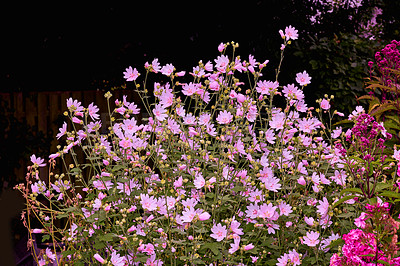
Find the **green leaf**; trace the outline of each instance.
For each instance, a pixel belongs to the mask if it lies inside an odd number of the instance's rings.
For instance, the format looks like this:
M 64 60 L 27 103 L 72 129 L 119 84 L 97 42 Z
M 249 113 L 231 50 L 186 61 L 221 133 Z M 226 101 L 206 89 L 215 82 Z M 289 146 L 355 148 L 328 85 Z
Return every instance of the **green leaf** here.
M 349 195 L 351 196 L 346 196 L 342 198 L 333 204 L 332 208 L 334 208 L 341 204 L 342 203 L 346 201 L 354 198 L 355 197 L 357 196 L 353 195 Z
M 377 260 L 377 263 L 379 263 L 390 266 L 391 265 L 387 262 L 383 260 Z
M 343 189 L 340 193 L 340 195 L 342 195 L 346 193 L 352 193 L 356 194 L 363 195 L 362 190 L 359 188 L 345 188 L 347 189 Z
M 378 194 L 379 197 L 383 197 L 396 198 L 400 199 L 400 193 L 395 192 L 391 191 L 383 191 L 385 192 L 380 192 L 382 193 Z
M 378 192 L 383 190 L 387 188 L 391 188 L 392 186 L 391 184 L 381 183 L 377 183 L 376 186 L 375 191 Z
M 206 243 L 201 246 L 201 249 L 207 249 L 207 248 L 211 250 L 214 254 L 216 256 L 218 256 L 220 254 L 219 247 L 220 249 L 220 244 L 215 242 L 211 242 L 213 243 Z

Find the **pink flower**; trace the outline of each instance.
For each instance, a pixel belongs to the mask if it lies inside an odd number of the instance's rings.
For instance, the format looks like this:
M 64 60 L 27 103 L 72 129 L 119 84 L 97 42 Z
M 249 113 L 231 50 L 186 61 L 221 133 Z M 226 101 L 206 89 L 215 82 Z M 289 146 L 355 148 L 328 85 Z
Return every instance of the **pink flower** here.
M 337 138 L 341 135 L 342 131 L 342 127 L 335 127 L 337 128 L 333 130 L 332 133 L 332 137 L 333 139 Z
M 312 226 L 314 225 L 314 220 L 315 222 L 314 218 L 310 217 L 306 217 L 305 215 L 304 220 L 305 221 L 307 225 Z
M 313 247 L 317 245 L 318 245 L 319 241 L 320 242 L 318 238 L 319 238 L 320 235 L 319 232 L 310 231 L 312 232 L 306 232 L 306 236 L 303 236 L 303 243 L 309 246 L 309 247 Z
M 246 251 L 250 250 L 254 248 L 254 246 L 251 242 L 250 244 L 244 246 L 243 249 Z
M 165 66 L 161 68 L 161 73 L 164 75 L 169 76 L 173 73 L 174 69 L 174 66 L 172 64 L 169 64 L 165 65 Z
M 154 199 L 154 196 L 150 196 L 146 194 L 140 194 L 141 201 L 140 202 L 144 210 L 152 211 L 156 210 L 157 206 L 157 200 Z
M 71 99 L 73 98 L 68 98 L 67 101 L 67 108 L 68 108 L 70 112 L 82 112 L 84 108 L 83 107 L 82 105 L 81 107 L 81 102 L 80 102 L 76 100 Z
M 151 67 L 152 65 L 152 72 L 158 73 L 161 69 L 160 65 L 158 61 L 158 58 L 155 58 L 152 62 Z
M 126 262 L 127 262 L 125 257 L 123 255 L 122 257 L 114 250 L 111 255 L 111 261 L 112 265 L 117 266 L 124 266 Z
M 59 139 L 64 135 L 65 135 L 67 129 L 67 125 L 65 121 L 60 129 L 59 127 L 59 132 L 56 136 L 58 140 Z
M 220 111 L 220 112 L 216 119 L 219 124 L 229 124 L 233 119 L 233 115 L 229 112 L 225 110 L 224 111 Z
M 279 189 L 281 189 L 281 184 L 279 184 L 279 179 L 273 176 L 269 176 L 265 178 L 264 177 L 262 181 L 264 182 L 265 188 L 269 190 L 269 191 L 278 192 Z
M 306 185 L 306 181 L 304 177 L 302 176 L 300 176 L 297 181 L 298 183 L 299 184 L 305 186 Z
M 215 66 L 219 72 L 225 73 L 227 68 L 229 64 L 229 60 L 228 56 L 222 55 L 223 56 L 218 56 L 217 59 L 214 60 L 216 64 Z
M 200 189 L 205 186 L 205 180 L 202 174 L 200 173 L 196 173 L 195 178 L 193 184 L 194 182 L 194 184 L 197 189 Z
M 272 203 L 269 203 L 268 205 L 265 203 L 261 205 L 260 208 L 258 217 L 263 218 L 272 218 L 275 214 L 277 207 L 272 205 Z
M 323 99 L 320 104 L 321 108 L 325 110 L 326 110 L 330 109 L 331 106 L 328 100 L 327 99 Z
M 278 112 L 280 113 L 275 114 L 269 122 L 269 124 L 271 128 L 279 130 L 279 129 L 283 129 L 283 125 L 284 127 L 286 117 L 284 113 L 282 112 Z
M 293 212 L 292 209 L 291 205 L 287 204 L 287 203 L 283 201 L 279 203 L 278 207 L 280 211 L 280 215 L 284 215 L 287 216 L 291 213 Z
M 93 257 L 95 259 L 102 264 L 106 262 L 97 252 Z
M 41 157 L 36 157 L 36 156 L 34 153 L 33 156 L 32 154 L 30 158 L 31 162 L 35 165 L 34 166 L 39 167 L 43 167 L 47 164 L 45 162 L 44 164 L 44 159 L 40 158 Z
M 169 116 L 165 113 L 167 112 L 163 105 L 161 103 L 157 104 L 153 110 L 153 112 L 157 120 L 161 121 L 166 120 L 164 119 L 168 117 Z
M 319 213 L 323 219 L 325 217 L 328 215 L 329 207 L 329 203 L 326 197 L 325 196 L 321 202 L 321 200 L 317 201 L 319 202 L 319 205 L 317 207 L 317 213 Z
M 355 219 L 354 224 L 358 227 L 364 229 L 366 225 L 365 221 L 367 220 L 366 217 L 366 213 L 364 212 L 363 211 L 359 217 Z
M 311 78 L 305 70 L 303 73 L 297 73 L 296 76 L 296 80 L 301 86 L 305 86 L 309 84 L 310 84 Z
M 191 95 L 195 94 L 201 85 L 197 83 L 193 83 L 191 82 L 188 84 L 184 84 L 182 89 L 182 93 L 187 96 L 191 96 Z
M 200 214 L 199 213 L 198 217 L 200 221 L 204 221 L 209 219 L 211 216 L 208 212 L 204 212 Z
M 136 68 L 132 69 L 132 67 L 130 66 L 127 68 L 126 69 L 124 73 L 123 71 L 124 77 L 126 80 L 127 81 L 133 81 L 137 79 L 139 77 L 140 73 L 139 74 Z
M 240 246 L 240 237 L 235 237 L 234 239 L 234 243 L 232 243 L 230 244 L 231 248 L 227 251 L 231 254 L 232 254 L 238 250 Z
M 218 47 L 218 51 L 221 52 L 226 48 L 226 45 L 225 44 L 221 42 Z
M 257 82 L 257 86 L 256 88 L 257 92 L 258 92 L 262 95 L 270 95 L 270 92 L 272 92 L 276 90 L 279 86 L 279 84 L 276 80 L 275 82 L 269 81 L 264 81 L 266 80 Z
M 223 226 L 222 227 L 221 223 L 217 223 L 219 224 L 213 226 L 211 229 L 211 230 L 213 234 L 209 235 L 213 238 L 218 242 L 222 241 L 226 236 L 227 234 L 227 230 L 225 225 Z
M 291 25 L 285 28 L 285 36 L 287 40 L 287 41 L 292 40 L 296 40 L 298 37 L 298 30 L 297 30 L 293 27 Z
M 197 213 L 196 212 L 194 209 L 195 208 L 191 208 L 187 209 L 187 208 L 182 212 L 181 221 L 185 223 L 189 223 L 192 222 L 192 221 L 195 217 Z

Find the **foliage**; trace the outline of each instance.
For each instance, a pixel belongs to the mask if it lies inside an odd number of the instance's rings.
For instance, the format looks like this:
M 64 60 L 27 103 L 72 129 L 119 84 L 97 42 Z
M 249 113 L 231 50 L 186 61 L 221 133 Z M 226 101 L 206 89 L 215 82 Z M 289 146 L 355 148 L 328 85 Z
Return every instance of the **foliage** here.
M 357 150 L 358 145 L 350 141 L 350 149 L 344 150 L 336 144 L 347 141 L 339 128 L 331 128 L 333 118 L 344 114 L 331 109 L 332 98 L 319 99 L 316 111 L 305 103 L 303 89 L 313 80 L 306 71 L 298 72 L 292 84 L 278 84 L 284 52 L 298 36 L 297 30 L 290 26 L 280 33 L 282 38 L 281 57 L 274 80 L 262 80 L 262 71 L 267 68 L 268 60 L 260 63 L 250 54 L 247 61 L 236 55 L 237 43 L 222 43 L 217 47 L 221 54 L 213 61 L 201 62 L 190 71 L 190 81 L 185 82 L 186 71 L 177 72 L 172 63 L 161 66 L 157 59 L 145 64 L 145 75 L 130 66 L 124 73 L 125 80 L 133 83 L 136 91 L 142 100 L 144 111 L 124 97 L 111 102 L 111 93 L 104 94 L 108 101 L 111 125 L 107 134 L 100 134 L 101 123 L 96 105 L 82 106 L 80 102 L 71 98 L 67 102 L 69 123 L 64 124 L 56 138 L 66 138 L 67 143 L 49 157 L 49 165 L 54 168 L 57 160 L 66 166 L 61 174 L 50 173 L 46 179 L 39 175 L 38 169 L 46 164 L 44 160 L 33 155 L 25 183 L 17 186 L 26 199 L 25 224 L 31 234 L 41 234 L 44 241 L 51 241 L 54 246 L 38 254 L 32 251 L 39 263 L 53 262 L 64 264 L 73 261 L 75 265 L 93 264 L 97 263 L 117 265 L 140 263 L 147 265 L 169 264 L 174 265 L 241 265 L 245 264 L 274 265 L 325 264 L 338 249 L 333 242 L 354 228 L 353 220 L 359 216 L 362 208 L 376 194 L 353 193 L 359 191 L 360 181 L 353 177 L 351 171 L 359 171 L 363 159 L 347 173 L 345 164 L 352 166 L 352 158 L 365 150 Z M 163 74 L 158 83 L 149 84 L 148 75 Z M 383 199 L 391 198 L 395 192 L 386 187 L 386 195 L 379 194 Z M 385 135 L 385 127 L 378 127 L 373 137 Z M 31 228 L 33 217 L 41 222 L 42 228 Z M 277 98 L 286 103 L 281 108 L 274 106 Z M 361 109 L 351 115 L 355 120 L 363 114 Z M 387 168 L 394 167 L 383 158 L 380 162 Z M 141 121 L 134 116 L 142 113 L 148 113 Z M 76 154 L 81 149 L 85 156 L 80 160 Z M 376 182 L 382 182 L 383 175 L 375 175 Z M 74 163 L 67 165 L 66 159 L 71 157 Z M 227 56 L 229 45 L 232 49 L 232 56 Z M 373 164 L 369 171 L 380 168 Z
M 321 98 L 324 94 L 335 95 L 335 101 L 331 104 L 339 111 L 348 115 L 357 104 L 356 98 L 361 96 L 364 91 L 365 76 L 368 71 L 368 60 L 373 57 L 379 46 L 379 42 L 362 38 L 354 34 L 340 33 L 331 37 L 326 37 L 320 38 L 309 36 L 309 50 L 297 45 L 295 55 L 303 62 L 308 62 L 311 68 L 310 72 L 315 79 L 314 85 L 312 89 L 308 91 L 311 100 Z
M 389 132 L 395 136 L 392 145 L 399 143 L 400 137 L 399 133 L 400 129 L 400 123 L 399 119 L 400 109 L 399 99 L 400 93 L 399 91 L 400 87 L 400 52 L 399 50 L 400 42 L 393 40 L 390 44 L 386 45 L 383 49 L 375 54 L 375 63 L 371 61 L 369 62 L 371 78 L 366 88 L 368 94 L 357 98 L 360 100 L 367 100 L 368 104 L 368 113 L 376 118 L 377 121 L 382 121 Z
M 51 140 L 50 134 L 52 133 L 39 131 L 37 128 L 29 126 L 24 120 L 19 120 L 12 115 L 13 111 L 9 106 L 7 102 L 0 99 L 0 106 L 0 166 L 2 170 L 0 174 L 0 194 L 3 188 L 12 188 L 14 185 L 23 180 L 23 176 L 17 177 L 15 174 L 15 170 L 20 169 L 22 161 L 27 161 L 32 153 L 43 154 L 49 154 L 49 144 Z

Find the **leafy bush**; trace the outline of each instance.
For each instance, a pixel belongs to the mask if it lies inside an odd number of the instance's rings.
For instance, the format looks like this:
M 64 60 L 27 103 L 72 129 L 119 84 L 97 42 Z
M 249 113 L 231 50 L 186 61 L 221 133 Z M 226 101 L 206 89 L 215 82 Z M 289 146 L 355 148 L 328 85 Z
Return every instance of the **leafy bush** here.
M 100 134 L 101 123 L 96 105 L 82 106 L 80 102 L 71 98 L 67 100 L 69 124 L 65 123 L 56 138 L 67 138 L 67 144 L 50 156 L 49 164 L 54 167 L 58 159 L 65 165 L 65 172 L 58 174 L 50 173 L 46 181 L 38 175 L 38 169 L 45 164 L 44 160 L 33 155 L 25 183 L 17 186 L 27 199 L 25 222 L 30 234 L 42 234 L 42 240 L 51 242 L 53 247 L 34 255 L 39 263 L 53 262 L 78 265 L 99 263 L 117 265 L 135 264 L 156 265 L 168 264 L 175 265 L 243 265 L 252 263 L 262 265 L 326 264 L 337 250 L 341 235 L 354 228 L 353 220 L 359 216 L 365 203 L 373 200 L 370 194 L 363 193 L 359 180 L 351 175 L 353 171 L 362 173 L 362 160 L 353 165 L 354 157 L 363 152 L 351 141 L 349 150 L 339 144 L 347 141 L 339 128 L 330 128 L 332 118 L 344 115 L 331 109 L 330 98 L 319 99 L 316 112 L 305 103 L 303 90 L 312 80 L 306 71 L 300 70 L 291 84 L 281 85 L 278 80 L 284 51 L 298 37 L 297 30 L 290 26 L 280 33 L 283 40 L 280 63 L 276 70 L 276 80 L 262 80 L 262 72 L 269 60 L 260 63 L 250 54 L 247 61 L 236 55 L 237 43 L 221 43 L 217 49 L 222 53 L 213 61 L 201 62 L 189 72 L 192 80 L 183 82 L 186 71 L 177 72 L 172 63 L 161 66 L 157 59 L 145 64 L 146 73 L 142 75 L 136 68 L 128 67 L 124 73 L 126 80 L 132 82 L 143 103 L 144 111 L 124 97 L 111 102 L 111 93 L 104 94 L 108 101 L 111 125 L 107 134 Z M 370 157 L 378 156 L 385 169 L 395 166 L 374 151 L 369 151 Z M 147 77 L 160 72 L 164 77 L 149 86 Z M 373 138 L 386 137 L 384 127 L 376 127 Z M 42 223 L 42 228 L 31 228 L 32 215 Z M 281 98 L 286 104 L 281 108 L 275 107 L 276 98 Z M 383 198 L 383 190 L 397 194 L 392 188 L 380 187 L 378 191 Z M 82 150 L 85 154 L 84 160 L 78 160 L 75 150 Z M 364 112 L 358 109 L 351 117 L 355 121 Z M 135 118 L 140 112 L 149 114 L 141 121 Z M 373 172 L 381 166 L 372 164 L 367 170 Z M 66 158 L 72 158 L 74 163 L 66 165 Z M 227 56 L 229 45 L 232 49 L 232 57 Z M 380 139 L 372 147 L 381 147 Z M 376 176 L 375 182 L 381 181 L 382 176 Z M 369 157 L 359 159 L 369 162 Z M 144 76 L 143 83 L 138 82 Z

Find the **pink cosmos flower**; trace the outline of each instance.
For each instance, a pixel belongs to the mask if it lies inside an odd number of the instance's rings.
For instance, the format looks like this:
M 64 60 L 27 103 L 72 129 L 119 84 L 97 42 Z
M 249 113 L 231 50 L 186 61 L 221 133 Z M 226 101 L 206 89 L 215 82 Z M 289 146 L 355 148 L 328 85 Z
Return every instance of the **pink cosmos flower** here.
M 257 92 L 258 92 L 262 95 L 270 95 L 270 91 L 271 92 L 275 90 L 279 87 L 279 84 L 276 80 L 275 82 L 269 81 L 264 81 L 266 80 L 257 82 L 257 86 L 256 88 Z
M 260 213 L 260 207 L 256 204 L 251 203 L 251 204 L 247 206 L 246 215 L 246 217 L 248 217 L 252 219 L 254 219 L 258 217 Z
M 81 106 L 81 102 L 80 102 L 76 100 L 71 99 L 73 98 L 68 98 L 67 101 L 67 108 L 68 108 L 70 112 L 82 112 L 84 108 L 85 107 Z
M 155 58 L 152 62 L 151 67 L 152 65 L 152 72 L 157 73 L 160 71 L 161 71 L 161 67 L 159 61 L 158 63 L 158 58 Z
M 222 241 L 226 236 L 227 234 L 227 230 L 225 225 L 223 226 L 222 227 L 221 223 L 216 224 L 218 225 L 213 224 L 215 225 L 211 228 L 211 230 L 213 234 L 209 235 L 213 238 L 218 242 Z
M 233 115 L 229 112 L 225 110 L 224 111 L 220 111 L 220 112 L 216 119 L 219 124 L 229 124 L 233 119 Z
M 59 127 L 59 132 L 56 136 L 58 140 L 59 139 L 64 135 L 65 135 L 67 128 L 67 124 L 65 121 L 60 129 Z
M 243 249 L 246 251 L 250 250 L 254 248 L 254 246 L 251 242 L 250 244 L 244 246 Z
M 275 214 L 277 207 L 272 205 L 272 203 L 267 204 L 265 203 L 260 206 L 259 213 L 258 217 L 263 218 L 272 218 Z
M 45 162 L 44 164 L 44 159 L 40 158 L 41 157 L 36 157 L 36 156 L 34 153 L 33 156 L 32 154 L 30 158 L 31 162 L 35 165 L 34 166 L 40 167 L 44 167 L 46 164 Z
M 310 84 L 311 80 L 311 78 L 305 70 L 303 73 L 297 73 L 296 76 L 296 80 L 301 86 L 305 86 L 309 84 Z
M 92 257 L 102 264 L 106 262 L 106 260 L 105 260 L 97 253 Z
M 187 96 L 191 96 L 191 95 L 195 94 L 201 85 L 202 84 L 194 83 L 190 82 L 189 84 L 184 84 L 182 89 L 182 93 Z
M 132 81 L 136 80 L 139 76 L 140 74 L 135 67 L 133 70 L 131 66 L 130 66 L 127 68 L 126 69 L 124 73 L 123 71 L 124 77 L 126 80 L 127 81 Z
M 230 244 L 231 248 L 227 251 L 231 254 L 232 254 L 238 250 L 240 246 L 240 239 L 241 241 L 240 237 L 235 237 L 234 239 L 234 243 L 232 243 Z
M 174 70 L 174 66 L 172 64 L 168 64 L 166 65 L 161 68 L 161 72 L 163 75 L 170 76 L 173 72 Z
M 205 186 L 205 180 L 202 174 L 200 173 L 196 173 L 195 177 L 194 182 L 193 182 L 196 188 L 196 189 L 200 189 Z
M 228 56 L 222 55 L 223 56 L 218 56 L 217 59 L 214 60 L 216 64 L 215 66 L 217 69 L 219 71 L 223 73 L 227 72 L 226 71 L 226 69 L 229 64 L 229 60 Z
M 112 264 L 112 265 L 117 266 L 122 266 L 126 265 L 127 260 L 126 260 L 125 256 L 122 256 L 121 258 L 120 254 L 116 254 L 118 253 L 114 250 L 111 255 L 111 260 L 110 260 Z
M 298 37 L 298 30 L 297 30 L 293 27 L 291 25 L 285 28 L 285 36 L 287 40 L 287 41 L 292 40 L 296 40 Z
M 150 196 L 146 194 L 140 194 L 140 198 L 141 200 L 140 202 L 144 210 L 152 211 L 156 210 L 157 206 L 157 200 L 154 199 L 154 196 Z
M 263 180 L 265 187 L 265 188 L 269 190 L 269 191 L 278 192 L 279 189 L 281 189 L 281 184 L 279 184 L 279 179 L 274 176 L 270 176 L 263 178 L 262 182 Z
M 313 217 L 306 217 L 305 215 L 304 220 L 305 221 L 307 225 L 312 226 L 314 225 L 314 221 L 315 221 Z
M 166 120 L 164 119 L 168 117 L 168 115 L 166 113 L 167 111 L 161 103 L 157 104 L 153 110 L 153 112 L 157 120 L 161 121 Z
M 320 104 L 321 108 L 325 110 L 326 110 L 330 109 L 331 106 L 328 100 L 327 99 L 323 99 Z
M 337 128 L 333 130 L 332 133 L 332 138 L 335 139 L 339 137 L 341 135 L 342 131 L 342 127 L 335 127 Z
M 278 112 L 280 113 L 275 114 L 269 122 L 269 124 L 271 128 L 279 130 L 279 129 L 283 129 L 283 125 L 284 127 L 286 117 L 284 113 L 282 112 Z
M 288 215 L 293 212 L 292 209 L 291 205 L 287 204 L 287 203 L 283 201 L 279 203 L 278 207 L 280 211 L 280 215 L 290 216 Z
M 320 200 L 318 201 L 319 205 L 317 207 L 317 213 L 319 213 L 323 219 L 325 217 L 328 215 L 329 207 L 329 203 L 326 197 L 324 197 L 323 200 Z
M 218 47 L 218 51 L 221 52 L 226 48 L 226 45 L 225 44 L 221 42 Z
M 318 245 L 319 241 L 320 243 L 319 236 L 320 236 L 319 232 L 310 231 L 312 232 L 306 232 L 306 236 L 303 236 L 303 244 L 305 244 L 309 246 L 309 247 L 313 247 L 317 245 Z

